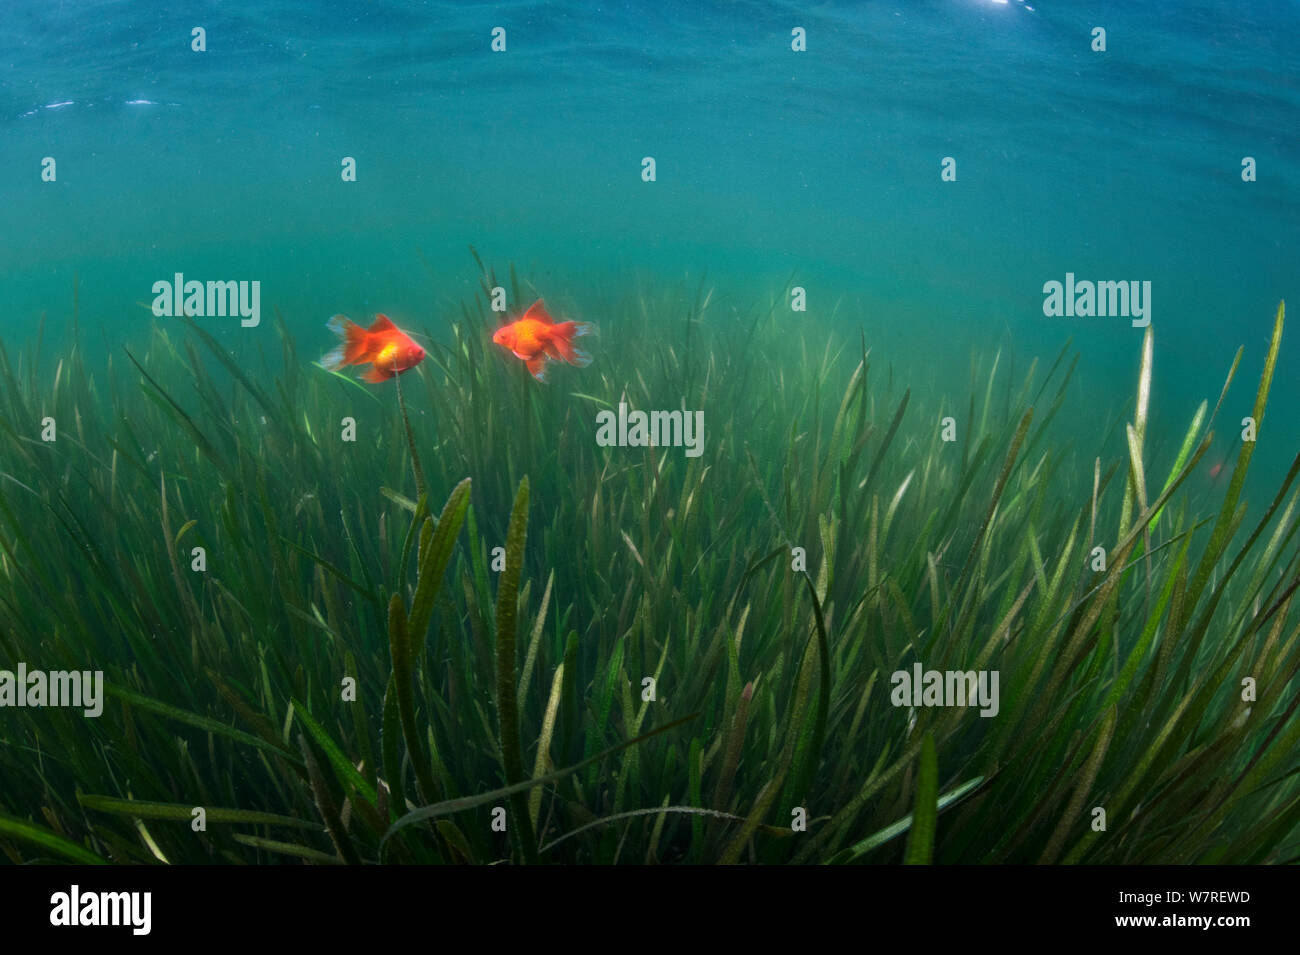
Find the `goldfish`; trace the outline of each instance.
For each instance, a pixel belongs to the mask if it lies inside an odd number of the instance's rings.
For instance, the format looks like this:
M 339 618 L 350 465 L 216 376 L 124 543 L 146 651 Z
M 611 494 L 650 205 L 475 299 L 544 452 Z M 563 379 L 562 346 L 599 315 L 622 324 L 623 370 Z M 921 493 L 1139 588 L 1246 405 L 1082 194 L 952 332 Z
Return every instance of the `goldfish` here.
M 321 360 L 322 366 L 331 371 L 347 365 L 371 364 L 371 368 L 361 378 L 367 382 L 378 383 L 416 366 L 425 356 L 425 351 L 385 315 L 379 313 L 372 325 L 367 329 L 341 315 L 332 316 L 326 326 L 340 336 L 341 343 Z
M 577 367 L 584 367 L 593 360 L 588 353 L 574 344 L 575 339 L 595 332 L 595 326 L 589 323 L 569 321 L 556 323 L 547 312 L 542 300 L 538 299 L 519 319 L 498 329 L 493 336 L 493 342 L 509 350 L 518 358 L 524 361 L 530 373 L 541 382 L 547 381 L 547 364 L 550 359 L 562 360 Z

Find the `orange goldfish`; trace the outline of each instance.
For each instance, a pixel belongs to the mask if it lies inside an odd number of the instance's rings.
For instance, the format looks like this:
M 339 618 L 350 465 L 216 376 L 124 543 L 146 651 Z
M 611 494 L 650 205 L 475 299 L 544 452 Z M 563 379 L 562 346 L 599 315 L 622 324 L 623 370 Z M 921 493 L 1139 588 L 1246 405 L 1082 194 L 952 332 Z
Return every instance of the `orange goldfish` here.
M 330 370 L 336 370 L 347 365 L 359 365 L 368 363 L 372 366 L 362 377 L 366 382 L 379 383 L 417 365 L 425 356 L 425 351 L 405 333 L 396 327 L 387 316 L 379 313 L 368 330 L 341 315 L 335 315 L 327 323 L 327 327 L 340 336 L 341 343 L 321 360 L 322 366 Z
M 546 382 L 548 360 L 553 359 L 563 360 L 574 366 L 583 367 L 591 363 L 591 356 L 573 343 L 574 339 L 595 332 L 595 326 L 588 323 L 570 321 L 554 323 L 540 298 L 519 319 L 498 329 L 493 336 L 493 342 L 509 350 L 517 357 L 525 362 L 530 373 L 539 381 Z

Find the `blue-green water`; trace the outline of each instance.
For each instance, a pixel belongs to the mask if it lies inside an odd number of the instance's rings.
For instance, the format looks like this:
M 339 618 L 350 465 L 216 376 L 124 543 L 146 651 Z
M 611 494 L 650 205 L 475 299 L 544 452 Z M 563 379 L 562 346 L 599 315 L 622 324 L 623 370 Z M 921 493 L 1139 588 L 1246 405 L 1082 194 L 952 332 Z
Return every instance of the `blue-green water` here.
M 1297 300 L 1300 200 L 1300 84 L 1294 55 L 1300 24 L 1297 4 L 904 2 L 847 4 L 241 3 L 42 2 L 7 0 L 0 18 L 0 337 L 10 349 L 30 340 L 42 312 L 59 328 L 70 313 L 75 272 L 83 327 L 108 351 L 147 334 L 152 283 L 172 277 L 260 280 L 264 315 L 278 307 L 306 354 L 329 349 L 328 315 L 383 312 L 438 333 L 479 286 L 468 244 L 501 270 L 512 260 L 539 294 L 590 321 L 639 281 L 673 284 L 707 275 L 725 309 L 767 302 L 792 272 L 808 292 L 809 314 L 850 345 L 863 327 L 874 354 L 916 371 L 920 387 L 964 386 L 971 348 L 1051 359 L 1070 336 L 1081 352 L 1075 418 L 1086 432 L 1089 408 L 1112 409 L 1132 394 L 1142 331 L 1123 318 L 1045 318 L 1043 283 L 1066 278 L 1150 281 L 1156 365 L 1152 414 L 1155 440 L 1176 441 L 1201 398 L 1214 402 L 1236 346 L 1247 348 L 1225 420 L 1248 414 L 1278 300 Z M 1256 459 L 1265 473 L 1283 468 L 1295 446 L 1300 342 L 1286 337 L 1268 422 L 1274 437 Z M 237 347 L 274 332 L 207 318 L 211 330 Z M 956 159 L 956 181 L 941 180 L 943 157 Z M 342 180 L 343 157 L 356 159 L 356 182 Z M 655 158 L 656 181 L 642 181 L 642 158 Z M 1257 181 L 1242 181 L 1243 157 L 1255 159 Z M 1106 29 L 1106 51 L 1093 51 L 1093 27 Z M 56 181 L 42 181 L 43 158 L 55 158 Z M 492 51 L 493 28 L 505 29 L 505 51 Z M 206 50 L 192 50 L 193 28 L 205 29 Z M 792 50 L 793 29 L 806 31 L 806 51 Z

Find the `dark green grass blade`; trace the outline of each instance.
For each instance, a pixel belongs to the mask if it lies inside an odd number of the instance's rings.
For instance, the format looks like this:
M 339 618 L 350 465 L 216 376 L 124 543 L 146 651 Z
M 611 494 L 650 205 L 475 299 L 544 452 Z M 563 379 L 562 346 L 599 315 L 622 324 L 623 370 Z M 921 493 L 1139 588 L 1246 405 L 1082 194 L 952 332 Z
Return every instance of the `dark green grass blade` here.
M 571 766 L 509 786 L 471 796 L 447 800 L 412 811 L 398 819 L 384 836 L 385 841 L 406 827 L 425 820 L 471 809 L 532 788 L 561 780 L 616 753 L 692 721 L 698 717 L 698 712 L 676 720 L 629 740 L 612 746 Z
M 884 844 L 911 830 L 914 818 L 912 814 L 908 815 L 838 853 L 830 860 L 830 864 L 844 864 L 855 860 Z M 937 808 L 940 812 L 958 801 L 984 783 L 985 777 L 980 776 L 968 781 L 940 796 L 937 802 Z
M 299 701 L 293 698 L 294 713 L 312 738 L 325 754 L 341 780 L 349 784 L 373 805 L 377 802 L 377 793 L 345 755 L 339 745 L 333 740 L 319 723 L 307 712 L 306 707 Z
M 519 737 L 519 719 L 516 695 L 516 641 L 518 594 L 526 536 L 529 490 L 528 479 L 526 475 L 520 482 L 512 510 L 507 533 L 505 568 L 500 578 L 496 611 L 496 645 L 497 707 L 503 767 L 508 786 L 518 784 L 524 777 L 522 755 Z M 518 834 L 519 844 L 526 860 L 531 863 L 537 862 L 537 847 L 531 824 L 526 794 L 520 791 L 511 795 L 513 823 L 512 830 Z
M 215 720 L 195 714 L 115 685 L 105 683 L 104 689 L 106 694 L 120 699 L 129 704 L 165 717 L 179 721 L 209 732 L 224 736 L 238 743 L 249 745 L 287 759 L 291 762 L 301 765 L 299 758 L 283 745 L 277 745 L 261 738 L 227 726 Z
M 2 835 L 38 845 L 47 850 L 61 855 L 74 862 L 93 865 L 107 864 L 107 860 L 75 843 L 46 829 L 5 814 L 0 814 L 0 835 Z
M 458 483 L 449 496 L 438 518 L 427 547 L 423 547 L 419 556 L 420 564 L 416 589 L 409 617 L 410 639 L 419 646 L 423 644 L 434 605 L 469 503 L 471 480 L 467 478 Z M 424 527 L 429 528 L 431 519 L 426 519 Z
M 913 821 L 903 862 L 909 865 L 930 864 L 933 860 L 935 833 L 938 810 L 938 775 L 936 751 L 932 735 L 926 734 L 920 753 Z
M 332 794 L 329 789 L 318 762 L 304 736 L 299 733 L 298 740 L 307 770 L 309 783 L 317 809 L 325 823 L 326 828 L 341 860 L 350 865 L 359 865 L 361 860 L 344 825 Z
M 414 696 L 413 662 L 407 620 L 400 595 L 392 594 L 389 605 L 389 638 L 392 663 L 392 685 L 395 689 L 398 715 L 408 754 L 414 767 L 421 796 L 426 802 L 438 798 L 439 790 L 433 777 L 425 744 L 417 726 Z
M 126 799 L 94 794 L 77 794 L 77 801 L 88 810 L 128 815 L 144 819 L 192 822 L 194 805 L 164 803 Z M 207 823 L 232 824 L 251 824 L 322 830 L 320 822 L 260 811 L 229 808 L 204 807 Z
M 232 835 L 235 842 L 269 852 L 296 857 L 308 862 L 323 864 L 342 864 L 337 857 L 311 847 L 239 833 Z

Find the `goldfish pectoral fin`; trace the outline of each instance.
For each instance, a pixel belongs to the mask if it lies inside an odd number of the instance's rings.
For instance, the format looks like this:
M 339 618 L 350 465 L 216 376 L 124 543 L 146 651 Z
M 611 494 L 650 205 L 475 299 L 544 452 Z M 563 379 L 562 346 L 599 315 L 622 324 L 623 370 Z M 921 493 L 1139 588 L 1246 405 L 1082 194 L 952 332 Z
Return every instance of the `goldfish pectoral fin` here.
M 530 372 L 539 382 L 547 382 L 548 364 L 548 358 L 544 355 L 539 355 L 526 362 L 527 367 Z
M 380 383 L 393 377 L 394 373 L 390 370 L 373 367 L 362 376 L 362 380 L 372 383 Z

